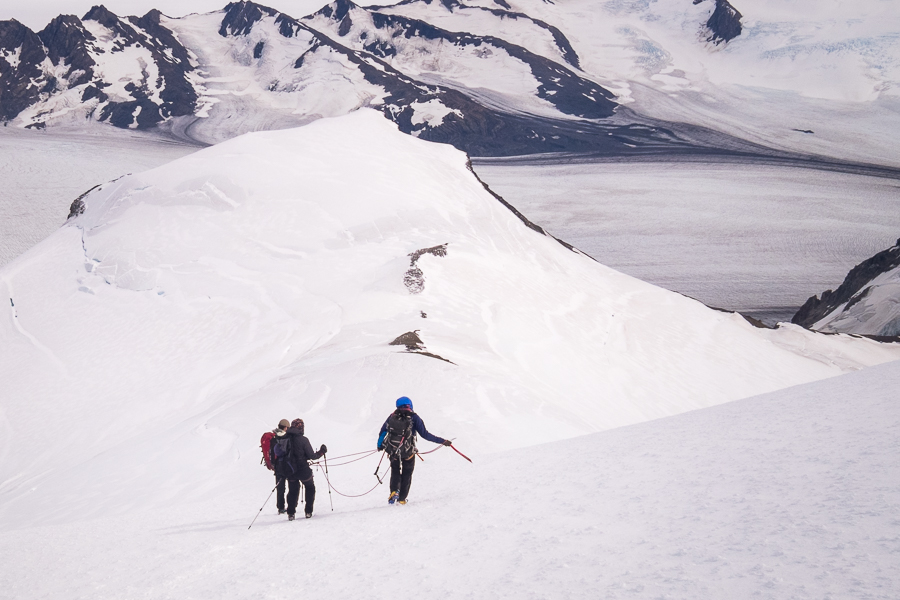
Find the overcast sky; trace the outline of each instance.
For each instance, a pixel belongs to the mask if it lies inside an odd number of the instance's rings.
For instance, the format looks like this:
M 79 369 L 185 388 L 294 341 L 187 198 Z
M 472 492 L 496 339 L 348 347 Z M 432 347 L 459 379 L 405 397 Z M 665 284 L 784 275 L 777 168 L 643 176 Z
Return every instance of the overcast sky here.
M 35 31 L 43 29 L 51 19 L 60 14 L 74 14 L 81 18 L 95 4 L 101 3 L 101 0 L 0 0 L 0 20 L 16 19 Z M 221 9 L 231 0 L 102 0 L 102 4 L 119 16 L 142 15 L 155 7 L 168 16 L 176 17 L 191 13 L 203 13 Z M 274 8 L 291 16 L 299 18 L 317 10 L 332 0 L 260 0 L 259 3 Z M 393 3 L 389 1 L 381 4 Z

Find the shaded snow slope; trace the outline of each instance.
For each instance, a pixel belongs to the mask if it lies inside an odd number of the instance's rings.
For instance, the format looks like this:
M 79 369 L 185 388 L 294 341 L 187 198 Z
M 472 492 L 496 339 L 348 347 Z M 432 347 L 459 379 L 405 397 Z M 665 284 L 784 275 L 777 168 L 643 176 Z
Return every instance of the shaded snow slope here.
M 314 518 L 288 523 L 270 501 L 251 530 L 246 529 L 273 484 L 268 472 L 247 456 L 215 492 L 193 503 L 162 482 L 175 498 L 169 506 L 145 501 L 128 485 L 111 487 L 98 467 L 88 472 L 96 499 L 111 495 L 130 507 L 127 514 L 84 519 L 82 508 L 60 503 L 48 514 L 59 521 L 17 529 L 5 525 L 0 534 L 0 587 L 9 598 L 55 599 L 60 598 L 281 598 L 294 589 L 321 598 L 396 598 L 399 579 L 424 596 L 447 598 L 763 598 L 865 598 L 893 600 L 900 592 L 896 560 L 900 527 L 895 515 L 900 501 L 900 417 L 894 392 L 900 384 L 900 363 L 896 362 L 848 375 L 673 417 L 566 441 L 480 457 L 471 466 L 447 449 L 430 455 L 416 467 L 410 505 L 388 507 L 384 486 L 359 500 L 335 496 L 331 513 L 322 471 L 315 474 L 319 490 Z M 374 485 L 374 457 L 357 464 L 330 468 L 332 483 L 345 493 L 360 493 Z M 320 432 L 320 418 L 306 419 L 314 442 L 327 441 L 336 456 L 344 447 Z M 25 520 L 49 516 L 43 508 L 21 507 L 15 515 Z M 34 484 L 34 497 L 45 492 L 45 481 Z M 194 483 L 205 487 L 210 472 Z M 165 439 L 149 438 L 159 448 Z M 68 421 L 71 430 L 84 422 Z
M 700 303 L 620 274 L 538 232 L 482 187 L 459 150 L 402 135 L 375 112 L 365 111 L 298 129 L 248 135 L 103 186 L 84 197 L 84 213 L 0 271 L 0 294 L 11 303 L 0 321 L 3 431 L 0 441 L 1 520 L 17 519 L 26 504 L 49 515 L 61 497 L 74 512 L 125 511 L 134 503 L 198 497 L 224 483 L 255 456 L 259 432 L 288 414 L 316 420 L 318 432 L 347 446 L 369 446 L 394 397 L 411 395 L 434 431 L 483 452 L 553 440 L 679 413 L 900 358 L 900 347 L 844 336 L 823 336 L 793 325 L 775 331 L 755 329 L 738 315 L 712 311 Z M 60 423 L 79 423 L 36 452 L 27 441 L 47 414 Z M 94 497 L 98 469 L 109 488 L 127 487 L 138 498 Z M 30 492 L 39 482 L 43 491 L 38 498 Z

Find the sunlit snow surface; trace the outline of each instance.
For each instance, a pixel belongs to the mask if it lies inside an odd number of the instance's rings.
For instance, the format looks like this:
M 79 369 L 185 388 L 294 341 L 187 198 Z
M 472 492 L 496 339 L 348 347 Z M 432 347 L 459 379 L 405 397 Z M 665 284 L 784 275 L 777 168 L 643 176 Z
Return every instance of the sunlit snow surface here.
M 84 519 L 86 507 L 61 501 L 49 508 L 22 509 L 20 513 L 53 523 L 13 529 L 7 520 L 0 531 L 0 587 L 7 598 L 180 599 L 285 598 L 293 589 L 321 599 L 397 599 L 397 581 L 407 582 L 422 597 L 491 599 L 597 598 L 654 600 L 660 598 L 863 598 L 894 600 L 900 593 L 896 556 L 900 550 L 900 525 L 895 514 L 900 501 L 900 423 L 894 391 L 900 386 L 900 361 L 853 374 L 661 420 L 551 444 L 475 458 L 471 465 L 449 450 L 440 450 L 418 464 L 408 506 L 387 506 L 385 485 L 359 499 L 333 495 L 333 513 L 321 469 L 315 475 L 319 490 L 313 519 L 291 522 L 276 514 L 272 498 L 250 531 L 248 527 L 274 482 L 246 441 L 246 451 L 213 489 L 191 500 L 161 472 L 119 463 L 119 470 L 152 477 L 169 501 L 147 501 L 128 483 L 115 484 L 98 464 L 85 471 L 95 503 L 111 496 L 124 510 Z M 356 495 L 374 487 L 375 456 L 358 463 L 328 469 L 336 491 Z M 327 442 L 334 455 L 366 447 L 346 444 L 315 417 L 305 420 L 313 443 Z M 123 441 L 143 437 L 153 460 L 169 441 L 132 425 L 116 433 Z M 205 469 L 193 483 L 193 488 L 210 488 L 213 469 Z M 205 458 L 184 454 L 176 468 L 199 462 L 206 467 Z M 85 416 L 67 421 L 66 432 L 84 426 Z M 464 451 L 477 450 L 481 440 L 457 442 Z M 46 492 L 43 481 L 34 481 L 32 499 Z M 420 411 L 430 424 L 436 408 L 423 406 Z
M 84 198 L 86 212 L 0 271 L 0 297 L 10 300 L 0 324 L 1 407 L 0 522 L 12 525 L 128 511 L 137 504 L 205 498 L 211 490 L 232 489 L 235 474 L 255 462 L 259 434 L 283 417 L 302 415 L 318 434 L 346 449 L 368 448 L 394 398 L 411 395 L 435 434 L 454 438 L 477 453 L 525 446 L 680 413 L 900 358 L 900 347 L 847 336 L 824 336 L 791 326 L 774 331 L 755 329 L 739 316 L 712 311 L 700 303 L 618 273 L 529 228 L 476 181 L 460 151 L 403 135 L 376 113 L 365 111 L 292 130 L 252 134 L 200 151 L 165 166 L 107 184 Z M 77 424 L 35 450 L 33 423 Z M 390 341 L 416 330 L 430 355 L 408 353 Z

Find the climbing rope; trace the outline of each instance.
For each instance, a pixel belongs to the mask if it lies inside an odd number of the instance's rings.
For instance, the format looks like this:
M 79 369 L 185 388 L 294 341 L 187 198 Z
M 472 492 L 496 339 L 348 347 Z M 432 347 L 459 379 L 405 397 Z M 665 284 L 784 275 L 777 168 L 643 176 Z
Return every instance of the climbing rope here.
M 358 461 L 363 460 L 376 453 L 380 451 L 374 450 L 365 453 L 365 455 L 354 459 L 339 463 L 331 463 L 330 466 L 332 467 L 341 466 L 353 463 Z M 309 463 L 312 465 L 317 465 L 321 464 L 317 461 Z M 364 453 L 358 453 L 357 454 L 345 455 L 345 457 L 354 456 Z M 334 460 L 344 458 L 344 457 L 339 457 L 331 459 Z
M 360 494 L 345 494 L 336 489 L 331 483 L 327 472 L 325 472 L 317 462 L 315 465 L 324 475 L 329 488 L 339 495 L 348 498 L 358 498 L 367 495 L 375 490 L 381 484 L 381 480 L 390 468 L 388 465 L 378 483 L 369 490 Z

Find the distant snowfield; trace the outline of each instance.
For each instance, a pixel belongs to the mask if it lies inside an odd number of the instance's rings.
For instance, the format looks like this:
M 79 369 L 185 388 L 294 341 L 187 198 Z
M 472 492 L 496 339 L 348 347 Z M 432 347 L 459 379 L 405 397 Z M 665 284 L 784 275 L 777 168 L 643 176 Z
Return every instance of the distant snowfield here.
M 900 184 L 897 180 L 774 165 L 658 162 L 636 163 L 580 163 L 564 165 L 517 164 L 484 159 L 474 162 L 477 173 L 492 189 L 559 238 L 564 239 L 608 266 L 657 285 L 698 299 L 709 305 L 744 312 L 771 322 L 789 319 L 809 296 L 837 287 L 852 267 L 894 243 L 900 233 Z
M 522 165 L 480 160 L 474 164 L 480 177 L 530 219 L 612 268 L 718 307 L 743 311 L 773 323 L 788 319 L 809 296 L 837 286 L 851 267 L 893 243 L 900 234 L 900 190 L 894 180 L 785 167 L 678 163 Z M 0 128 L 0 267 L 55 231 L 66 219 L 72 200 L 92 187 L 131 172 L 140 172 L 193 152 L 198 149 L 149 135 L 96 126 L 84 131 L 33 132 Z
M 471 465 L 445 448 L 417 465 L 409 506 L 387 506 L 385 485 L 359 499 L 334 496 L 332 513 L 322 471 L 316 471 L 318 494 L 314 518 L 290 523 L 276 513 L 271 499 L 252 529 L 247 528 L 274 482 L 253 453 L 241 457 L 230 477 L 214 482 L 200 475 L 193 485 L 211 490 L 191 501 L 174 491 L 165 503 L 147 503 L 127 485 L 109 485 L 104 470 L 86 472 L 96 499 L 112 496 L 127 509 L 116 515 L 97 513 L 91 518 L 62 500 L 41 515 L 53 524 L 15 528 L 7 520 L 0 534 L 0 587 L 3 598 L 195 599 L 282 598 L 292 589 L 314 598 L 397 598 L 397 581 L 414 581 L 417 596 L 447 598 L 586 598 L 635 599 L 680 598 L 864 598 L 894 600 L 900 593 L 896 556 L 900 553 L 900 418 L 894 391 L 900 387 L 900 361 L 848 375 L 656 421 L 561 442 L 475 458 Z M 375 456 L 354 465 L 330 468 L 330 480 L 342 493 L 362 493 L 374 486 Z M 327 442 L 334 455 L 366 448 L 345 445 L 319 432 L 321 421 L 313 417 L 306 422 L 313 443 Z M 461 449 L 477 451 L 480 441 L 472 439 Z M 123 433 L 133 438 L 143 431 L 123 426 Z M 199 460 L 185 454 L 183 465 Z M 63 429 L 78 429 L 77 419 Z M 34 496 L 45 488 L 37 481 Z
M 133 172 L 140 172 L 160 165 L 195 151 L 197 147 L 171 142 L 150 134 L 130 132 L 105 126 L 74 130 L 56 128 L 48 132 L 29 131 L 8 127 L 0 127 L 0 266 L 4 265 L 58 229 L 65 221 L 73 200 L 92 187 Z

